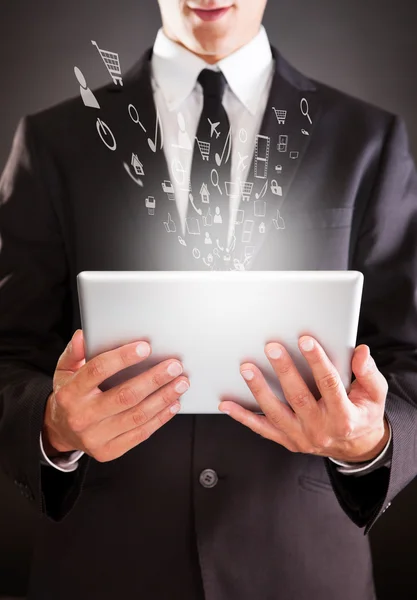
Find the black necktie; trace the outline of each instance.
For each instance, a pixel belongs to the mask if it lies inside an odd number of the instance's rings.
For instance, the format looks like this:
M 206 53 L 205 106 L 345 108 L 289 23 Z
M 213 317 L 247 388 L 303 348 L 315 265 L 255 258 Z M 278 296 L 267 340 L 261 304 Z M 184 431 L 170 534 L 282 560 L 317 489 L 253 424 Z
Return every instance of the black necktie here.
M 195 269 L 202 268 L 228 269 L 232 257 L 227 251 L 227 235 L 229 223 L 229 197 L 233 193 L 231 181 L 231 135 L 229 119 L 222 103 L 226 82 L 224 75 L 220 72 L 204 69 L 197 78 L 204 91 L 204 104 L 197 130 L 192 162 L 190 201 L 188 205 L 186 232 L 187 244 L 195 259 Z M 200 264 L 203 260 L 206 266 Z

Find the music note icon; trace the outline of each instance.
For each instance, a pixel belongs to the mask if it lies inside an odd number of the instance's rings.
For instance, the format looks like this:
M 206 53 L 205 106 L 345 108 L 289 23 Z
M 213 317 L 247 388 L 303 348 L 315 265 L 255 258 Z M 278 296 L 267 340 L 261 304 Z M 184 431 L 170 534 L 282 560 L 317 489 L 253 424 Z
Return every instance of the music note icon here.
M 268 188 L 268 181 L 267 179 L 263 187 L 259 193 L 258 191 L 255 195 L 256 199 L 258 200 L 264 197 Z
M 221 156 L 217 153 L 216 152 L 215 158 L 216 162 L 219 167 L 222 165 L 225 152 L 227 147 L 228 147 L 228 151 L 226 159 L 224 162 L 227 163 L 230 157 L 231 151 L 231 129 L 230 127 L 223 151 Z
M 155 137 L 153 141 L 151 138 L 148 138 L 148 142 L 149 146 L 152 151 L 152 152 L 156 153 L 158 136 L 158 124 L 160 129 L 161 134 L 160 149 L 162 149 L 163 145 L 163 133 L 162 124 L 160 118 L 159 111 L 157 110 L 156 122 L 155 133 Z

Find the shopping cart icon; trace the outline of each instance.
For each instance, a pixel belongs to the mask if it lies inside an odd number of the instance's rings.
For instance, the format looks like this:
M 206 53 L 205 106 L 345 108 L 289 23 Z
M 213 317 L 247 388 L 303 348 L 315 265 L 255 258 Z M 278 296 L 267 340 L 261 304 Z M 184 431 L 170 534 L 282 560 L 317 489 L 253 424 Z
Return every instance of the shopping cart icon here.
M 201 155 L 203 159 L 209 161 L 210 149 L 211 146 L 210 143 L 200 141 L 197 137 L 195 138 L 198 144 Z
M 278 124 L 285 125 L 285 123 L 287 115 L 287 111 L 285 110 L 280 110 L 276 109 L 273 107 L 278 123 Z
M 245 182 L 247 183 L 241 183 L 241 187 L 242 201 L 247 201 L 249 203 L 252 192 L 254 183 L 253 185 L 252 181 L 251 183 Z
M 100 49 L 95 41 L 92 40 L 92 44 L 95 45 L 101 56 L 112 78 L 115 85 L 119 84 L 123 87 L 123 82 L 121 76 L 120 62 L 118 54 Z

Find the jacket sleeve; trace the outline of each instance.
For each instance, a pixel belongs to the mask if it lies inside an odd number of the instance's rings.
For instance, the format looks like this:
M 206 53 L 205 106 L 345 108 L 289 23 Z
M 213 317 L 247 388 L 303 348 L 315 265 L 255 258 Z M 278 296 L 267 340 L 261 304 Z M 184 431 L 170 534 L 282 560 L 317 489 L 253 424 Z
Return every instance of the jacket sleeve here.
M 18 125 L 9 159 L 0 180 L 0 467 L 25 497 L 42 513 L 55 520 L 60 520 L 71 508 L 80 492 L 89 458 L 85 455 L 80 461 L 80 468 L 70 474 L 42 466 L 39 441 L 47 398 L 52 390 L 53 376 L 58 359 L 72 335 L 72 312 L 68 263 L 59 221 L 53 208 L 60 192 L 58 171 L 45 147 L 37 142 L 32 117 L 25 117 Z
M 404 122 L 399 117 L 393 117 L 385 142 L 373 191 L 364 212 L 351 262 L 351 268 L 364 273 L 364 285 L 358 333 L 358 344 L 367 344 L 378 367 L 389 383 L 385 412 L 392 429 L 392 454 L 390 467 L 384 466 L 362 477 L 346 477 L 337 472 L 336 465 L 325 459 L 327 469 L 337 497 L 344 511 L 359 527 L 365 527 L 365 535 L 390 504 L 393 499 L 417 474 L 417 226 L 417 174 L 410 151 Z

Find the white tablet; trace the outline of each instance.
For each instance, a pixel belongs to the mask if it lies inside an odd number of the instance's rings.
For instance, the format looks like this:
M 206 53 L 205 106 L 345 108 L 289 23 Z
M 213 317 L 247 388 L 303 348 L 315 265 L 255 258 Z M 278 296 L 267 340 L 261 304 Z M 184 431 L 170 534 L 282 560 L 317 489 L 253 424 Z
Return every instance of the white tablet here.
M 134 271 L 83 271 L 77 277 L 82 326 L 85 338 L 87 360 L 103 352 L 134 341 L 148 340 L 152 347 L 152 354 L 146 361 L 128 368 L 107 379 L 99 388 L 104 391 L 140 373 L 167 358 L 174 357 L 182 360 L 185 374 L 190 378 L 190 388 L 181 398 L 181 413 L 220 413 L 218 406 L 221 399 L 233 399 L 249 409 L 261 413 L 260 408 L 240 374 L 239 366 L 246 361 L 254 362 L 262 371 L 270 386 L 281 400 L 285 401 L 279 382 L 264 352 L 265 343 L 276 340 L 286 347 L 316 398 L 319 394 L 310 370 L 298 347 L 298 337 L 309 333 L 320 342 L 340 374 L 345 388 L 349 390 L 351 379 L 351 359 L 355 348 L 364 276 L 358 271 L 256 271 L 252 272 Z

